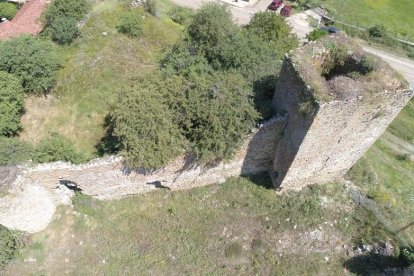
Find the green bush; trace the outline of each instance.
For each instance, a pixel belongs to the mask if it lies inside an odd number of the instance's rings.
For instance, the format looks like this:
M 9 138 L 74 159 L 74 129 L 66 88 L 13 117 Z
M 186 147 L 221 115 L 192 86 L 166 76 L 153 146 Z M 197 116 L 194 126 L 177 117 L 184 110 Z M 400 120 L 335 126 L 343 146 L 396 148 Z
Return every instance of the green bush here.
M 65 0 L 54 0 L 48 7 L 45 12 L 43 16 L 43 23 L 46 28 L 50 26 L 57 20 L 61 18 L 69 18 L 75 20 L 76 23 L 82 20 L 89 10 L 90 6 L 88 0 L 73 0 L 69 1 Z
M 163 90 L 168 102 L 174 113 L 174 121 L 179 127 L 182 133 L 190 143 L 191 151 L 195 153 L 197 159 L 203 163 L 208 163 L 224 159 L 231 158 L 240 145 L 244 137 L 254 125 L 254 121 L 259 117 L 252 104 L 252 92 L 251 88 L 245 81 L 241 75 L 235 72 L 217 72 L 212 74 L 193 74 L 174 83 L 167 83 Z
M 407 264 L 405 265 L 410 265 L 414 264 L 414 249 L 409 247 L 405 247 L 400 250 L 400 258 Z
M 222 49 L 224 48 L 223 43 L 227 41 L 229 37 L 233 36 L 238 30 L 238 28 L 232 20 L 231 12 L 225 6 L 215 3 L 208 3 L 198 10 L 188 28 L 188 33 L 192 42 L 201 52 L 205 53 L 206 57 L 209 61 L 219 56 Z
M 76 164 L 83 162 L 85 159 L 82 153 L 78 152 L 75 147 L 73 142 L 59 134 L 53 134 L 48 138 L 43 140 L 35 149 L 33 156 L 33 161 L 36 162 L 43 163 L 47 162 L 64 161 L 70 162 Z
M 298 40 L 296 36 L 291 33 L 291 28 L 285 21 L 283 17 L 273 12 L 266 11 L 264 12 L 259 12 L 254 15 L 247 26 L 247 27 L 251 32 L 256 34 L 260 37 L 265 41 L 272 43 L 276 53 L 277 51 L 282 55 L 299 45 Z
M 316 29 L 306 35 L 306 38 L 310 41 L 315 41 L 329 34 L 328 33 L 326 30 L 318 29 Z
M 77 23 L 75 19 L 67 17 L 60 17 L 62 18 L 58 18 L 51 23 L 47 30 L 48 34 L 51 36 L 52 40 L 60 44 L 70 44 L 75 38 L 79 36 L 80 31 L 77 25 Z
M 175 6 L 169 13 L 170 16 L 173 21 L 179 24 L 184 25 L 189 25 L 192 19 L 194 14 L 193 10 L 192 10 L 188 8 L 179 6 Z
M 381 25 L 375 25 L 369 28 L 368 31 L 370 37 L 377 38 L 384 38 L 388 36 L 388 34 L 387 30 L 385 26 L 380 24 Z
M 143 7 L 146 12 L 154 16 L 157 16 L 158 12 L 158 4 L 157 0 L 145 0 L 143 3 Z
M 20 78 L 25 92 L 35 94 L 41 94 L 49 91 L 55 83 L 57 71 L 60 67 L 60 63 L 55 50 L 51 42 L 44 41 L 40 39 L 29 36 L 23 36 L 0 43 L 0 71 L 6 71 Z
M 4 71 L 0 71 L 0 136 L 12 136 L 18 134 L 21 128 L 20 117 L 24 109 L 24 92 L 19 80 L 14 76 Z
M 0 137 L 0 165 L 8 165 L 17 164 L 31 159 L 33 154 L 33 147 L 29 144 L 21 141 L 16 138 Z
M 125 34 L 131 37 L 138 37 L 142 35 L 143 31 L 144 21 L 141 13 L 136 12 L 134 11 L 130 11 L 122 16 L 121 21 L 120 19 L 120 24 L 117 26 L 118 32 Z
M 0 18 L 6 18 L 9 20 L 10 20 L 15 16 L 17 12 L 17 8 L 15 4 L 14 3 L 0 2 Z
M 42 18 L 43 24 L 45 28 L 44 33 L 48 35 L 56 42 L 60 44 L 69 44 L 79 35 L 80 31 L 78 27 L 78 22 L 83 19 L 89 10 L 90 6 L 88 0 L 73 0 L 69 1 L 65 0 L 54 0 L 48 7 L 44 13 Z
M 0 225 L 0 269 L 1 269 L 18 255 L 19 249 L 21 248 L 21 244 L 18 238 L 8 229 L 2 225 Z
M 177 127 L 173 122 L 173 114 L 163 100 L 163 98 L 159 92 L 159 85 L 163 80 L 157 77 L 153 77 L 138 84 L 134 87 L 121 93 L 113 115 L 114 125 L 114 133 L 120 141 L 123 154 L 126 159 L 127 165 L 134 168 L 138 167 L 148 169 L 159 168 L 165 165 L 173 158 L 183 151 L 183 145 L 182 138 Z

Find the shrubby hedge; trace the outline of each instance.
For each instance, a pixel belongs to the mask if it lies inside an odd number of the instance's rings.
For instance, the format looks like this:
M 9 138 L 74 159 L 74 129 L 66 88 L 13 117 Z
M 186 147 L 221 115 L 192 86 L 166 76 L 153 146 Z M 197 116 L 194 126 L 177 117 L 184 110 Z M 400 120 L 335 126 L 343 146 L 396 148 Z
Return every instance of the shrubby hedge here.
M 131 37 L 137 37 L 141 36 L 143 32 L 143 28 L 144 24 L 143 15 L 139 10 L 134 10 L 136 11 L 130 11 L 126 13 L 122 16 L 120 20 L 120 24 L 117 26 L 118 32 L 125 34 Z
M 4 2 L 0 2 L 0 18 L 5 18 L 9 20 L 13 19 L 13 18 L 16 14 L 18 9 L 17 8 L 16 4 L 12 3 Z
M 39 163 L 51 162 L 60 161 L 65 161 L 73 163 L 78 164 L 84 161 L 85 159 L 82 153 L 78 152 L 75 147 L 74 143 L 63 136 L 59 134 L 54 133 L 49 137 L 41 141 L 40 144 L 35 147 L 32 158 L 34 162 Z
M 4 71 L 0 71 L 0 136 L 12 136 L 18 134 L 21 128 L 20 117 L 24 109 L 24 92 L 22 87 L 18 78 Z
M 91 6 L 87 0 L 73 0 L 69 1 L 65 0 L 54 0 L 48 7 L 44 13 L 43 16 L 44 33 L 50 36 L 52 40 L 60 44 L 70 44 L 80 33 L 78 26 L 79 21 L 83 19 L 89 10 Z
M 25 142 L 20 141 L 20 140 L 16 138 L 0 137 L 0 165 L 9 165 L 21 163 L 26 161 L 32 159 L 34 149 L 31 145 Z
M 0 269 L 1 269 L 12 260 L 16 257 L 21 246 L 21 243 L 18 237 L 8 229 L 2 225 L 0 225 Z
M 3 42 L 0 45 L 0 71 L 5 71 L 18 77 L 21 81 L 23 88 L 27 93 L 40 95 L 49 91 L 55 83 L 57 71 L 60 67 L 60 62 L 52 42 L 45 41 L 34 37 L 25 35 L 14 39 Z

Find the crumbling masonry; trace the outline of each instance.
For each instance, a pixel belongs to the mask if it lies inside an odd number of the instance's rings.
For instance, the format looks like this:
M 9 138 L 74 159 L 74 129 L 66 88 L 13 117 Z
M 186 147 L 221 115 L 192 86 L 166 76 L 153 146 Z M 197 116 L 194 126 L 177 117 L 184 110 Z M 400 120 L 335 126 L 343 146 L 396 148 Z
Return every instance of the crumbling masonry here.
M 80 165 L 59 162 L 34 166 L 27 165 L 14 168 L 0 168 L 0 188 L 5 187 L 9 190 L 8 195 L 0 199 L 0 223 L 9 228 L 32 232 L 42 231 L 52 219 L 56 206 L 62 204 L 70 204 L 70 197 L 73 192 L 67 189 L 67 186 L 100 199 L 112 199 L 165 187 L 176 190 L 223 182 L 229 177 L 264 172 L 269 172 L 276 188 L 285 190 L 290 189 L 297 189 L 310 184 L 332 182 L 342 177 L 345 173 L 364 153 L 384 131 L 412 96 L 404 80 L 384 62 L 373 56 L 364 52 L 343 36 L 329 37 L 317 43 L 309 44 L 287 55 L 284 61 L 275 93 L 273 103 L 276 116 L 251 132 L 232 160 L 223 162 L 210 167 L 201 167 L 183 156 L 178 158 L 162 169 L 149 173 L 143 170 L 131 170 L 124 167 L 122 158 L 111 156 Z
M 412 97 L 412 91 L 408 90 L 406 81 L 387 64 L 378 58 L 367 53 L 343 36 L 334 36 L 315 43 L 309 44 L 286 56 L 282 68 L 273 101 L 274 111 L 288 115 L 287 124 L 282 138 L 276 150 L 271 175 L 276 188 L 297 189 L 310 184 L 332 182 L 342 177 L 379 137 Z

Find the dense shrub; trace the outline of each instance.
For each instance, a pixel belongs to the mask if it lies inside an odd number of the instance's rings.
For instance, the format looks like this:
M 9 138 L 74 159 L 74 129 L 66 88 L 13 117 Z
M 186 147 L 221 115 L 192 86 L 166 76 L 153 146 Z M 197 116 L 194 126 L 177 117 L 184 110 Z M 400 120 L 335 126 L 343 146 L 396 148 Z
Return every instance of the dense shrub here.
M 406 265 L 410 265 L 414 264 L 414 249 L 409 247 L 405 247 L 400 250 L 400 258 L 404 261 Z
M 89 4 L 87 0 L 73 0 L 69 1 L 65 0 L 54 0 L 48 7 L 45 12 L 43 16 L 43 22 L 45 27 L 51 26 L 53 22 L 60 18 L 64 18 L 64 17 L 72 19 L 78 22 L 83 19 L 83 18 L 87 13 L 89 9 Z
M 274 48 L 275 52 L 278 52 L 281 56 L 290 50 L 298 46 L 298 40 L 296 36 L 291 33 L 291 28 L 285 21 L 283 17 L 273 12 L 264 11 L 266 12 L 255 13 L 247 27 L 250 31 L 256 34 L 260 37 L 265 41 L 272 43 Z
M 59 134 L 52 134 L 50 137 L 45 139 L 37 146 L 33 155 L 33 161 L 36 162 L 42 163 L 46 162 L 63 161 L 71 162 L 75 164 L 80 163 L 84 161 L 84 156 L 79 152 L 76 149 L 73 142 Z
M 388 34 L 386 29 L 384 25 L 374 25 L 368 29 L 369 36 L 375 38 L 385 38 Z
M 21 246 L 18 237 L 14 234 L 8 229 L 2 225 L 0 225 L 0 269 L 1 269 L 8 263 L 16 257 L 18 253 Z
M 163 79 L 154 77 L 140 83 L 134 87 L 120 94 L 119 100 L 113 115 L 114 125 L 114 133 L 119 139 L 121 143 L 121 148 L 127 163 L 130 167 L 141 167 L 147 169 L 159 168 L 165 165 L 173 158 L 182 152 L 183 146 L 182 138 L 177 127 L 173 122 L 173 114 L 163 100 L 163 98 L 159 92 L 159 85 Z
M 69 1 L 65 0 L 54 0 L 48 7 L 43 15 L 43 24 L 45 28 L 44 33 L 48 35 L 56 42 L 62 44 L 69 44 L 78 36 L 80 31 L 77 24 L 81 20 L 82 20 L 87 13 L 90 7 L 88 0 L 73 0 Z
M 194 44 L 201 52 L 205 53 L 208 60 L 211 60 L 218 56 L 223 48 L 223 43 L 227 41 L 229 37 L 233 35 L 238 31 L 237 27 L 233 21 L 230 11 L 225 6 L 215 3 L 205 5 L 197 12 L 188 28 L 188 33 L 191 40 Z
M 316 29 L 306 35 L 306 38 L 310 41 L 315 41 L 329 34 L 328 33 L 326 30 L 318 29 Z
M 181 79 L 181 85 L 166 84 L 166 96 L 168 99 L 170 108 L 174 111 L 174 120 L 179 127 L 181 132 L 187 139 L 190 143 L 192 151 L 196 156 L 199 161 L 207 163 L 219 160 L 231 158 L 247 133 L 253 127 L 258 115 L 253 106 L 252 101 L 252 90 L 241 75 L 235 72 L 217 72 L 213 74 L 194 74 L 188 77 Z
M 22 86 L 27 93 L 40 94 L 47 92 L 54 84 L 56 80 L 56 73 L 60 66 L 59 60 L 51 42 L 44 41 L 30 36 L 23 36 L 0 43 L 0 71 L 6 71 L 19 77 L 22 82 Z
M 183 41 L 173 46 L 173 48 L 169 51 L 168 51 L 160 63 L 161 65 L 162 71 L 166 76 L 177 75 L 182 75 L 187 76 L 193 74 L 211 73 L 213 69 L 209 64 L 206 58 L 193 47 L 189 41 Z
M 179 6 L 175 6 L 169 13 L 170 16 L 173 21 L 179 24 L 184 25 L 189 25 L 191 21 L 194 14 L 193 10 L 192 10 L 188 8 Z
M 14 76 L 4 71 L 0 71 L 0 136 L 11 136 L 15 135 L 19 132 L 21 128 L 20 117 L 23 111 L 24 107 L 24 92 L 19 80 Z
M 21 141 L 16 138 L 0 137 L 0 165 L 6 165 L 17 164 L 31 159 L 33 154 L 33 147 L 29 144 Z
M 15 16 L 17 12 L 17 8 L 15 4 L 11 3 L 4 2 L 0 2 L 0 18 L 5 18 L 9 20 L 10 20 Z
M 145 0 L 143 3 L 143 7 L 146 12 L 154 16 L 157 16 L 158 12 L 158 4 L 157 0 Z
M 138 37 L 142 35 L 143 31 L 143 29 L 144 21 L 141 13 L 135 11 L 131 11 L 125 14 L 124 14 L 120 20 L 120 24 L 117 27 L 118 31 L 127 35 L 131 37 Z
M 48 32 L 52 39 L 54 41 L 60 44 L 69 44 L 79 35 L 80 31 L 77 25 L 77 21 L 75 19 L 67 17 L 60 17 L 62 18 L 58 18 L 52 22 L 48 28 Z

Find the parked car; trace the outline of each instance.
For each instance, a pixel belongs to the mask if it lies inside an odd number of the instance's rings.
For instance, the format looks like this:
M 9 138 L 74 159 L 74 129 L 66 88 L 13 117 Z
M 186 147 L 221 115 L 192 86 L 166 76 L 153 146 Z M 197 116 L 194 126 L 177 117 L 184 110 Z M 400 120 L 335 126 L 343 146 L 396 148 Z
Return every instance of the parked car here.
M 286 5 L 281 9 L 280 14 L 286 17 L 289 17 L 291 13 L 292 9 L 292 6 L 288 5 Z
M 283 0 L 273 0 L 271 4 L 268 7 L 269 10 L 273 10 L 274 11 L 278 9 L 283 3 Z
M 341 32 L 340 29 L 337 28 L 333 26 L 324 26 L 319 28 L 322 30 L 324 30 L 330 33 L 337 33 Z

